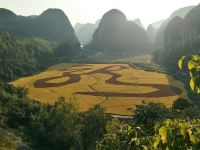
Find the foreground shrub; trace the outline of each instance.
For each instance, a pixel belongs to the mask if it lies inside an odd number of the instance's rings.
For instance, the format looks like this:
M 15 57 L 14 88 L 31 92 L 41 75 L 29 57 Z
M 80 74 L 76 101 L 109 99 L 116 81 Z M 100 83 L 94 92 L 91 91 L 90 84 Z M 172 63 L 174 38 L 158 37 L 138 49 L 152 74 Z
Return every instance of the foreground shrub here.
M 172 109 L 177 110 L 183 110 L 187 108 L 192 106 L 192 105 L 191 101 L 187 100 L 188 99 L 179 98 L 175 101 L 174 102 L 172 106 Z
M 186 71 L 184 70 L 188 70 L 186 72 L 190 74 L 190 84 L 191 90 L 199 94 L 200 94 L 200 73 L 199 75 L 200 71 L 200 56 L 198 55 L 192 55 L 190 56 L 184 56 L 179 60 L 178 64 L 180 69 Z
M 152 103 L 154 102 L 147 103 L 143 102 L 143 105 L 136 105 L 135 109 L 133 111 L 133 122 L 135 126 L 138 126 L 142 128 L 146 133 L 151 134 L 154 132 L 154 127 L 155 123 L 161 121 L 165 120 L 169 112 L 169 111 L 164 104 L 158 103 Z
M 82 125 L 83 123 L 82 132 L 82 136 L 84 149 L 95 149 L 96 141 L 101 138 L 103 137 L 103 136 L 106 132 L 106 127 L 107 121 L 111 119 L 110 115 L 105 114 L 104 111 L 104 107 L 101 105 L 95 105 L 95 106 L 88 110 L 87 112 L 83 113 L 83 120 Z
M 114 132 L 109 133 L 107 130 L 107 134 L 105 134 L 103 139 L 97 144 L 97 149 L 100 150 L 107 150 L 114 149 L 118 150 L 123 149 L 130 150 L 134 149 L 139 150 L 186 150 L 190 149 L 195 150 L 199 150 L 200 148 L 200 120 L 183 120 L 177 119 L 175 120 L 166 120 L 160 123 L 157 123 L 154 130 L 155 134 L 151 136 L 143 135 L 142 131 L 137 128 L 132 127 L 132 126 L 114 121 L 111 123 L 113 127 L 113 123 L 114 125 Z M 109 122 L 108 125 L 106 126 L 109 126 Z
M 4 125 L 4 123 L 5 119 L 3 115 L 3 110 L 2 112 L 3 109 L 0 105 L 0 127 Z
M 154 136 L 150 137 L 149 136 L 149 141 L 145 141 L 145 137 L 141 139 L 136 139 L 135 141 L 139 144 L 145 143 L 144 144 L 146 149 L 150 148 L 149 147 L 153 150 L 154 149 L 159 149 L 178 150 L 178 149 L 185 150 L 191 149 L 195 150 L 199 150 L 200 148 L 200 120 L 184 120 L 177 119 L 173 120 L 167 120 L 163 122 L 158 124 L 155 126 L 155 130 L 156 134 Z
M 18 137 L 13 133 L 5 130 L 1 128 L 0 129 L 0 150 L 31 150 L 22 140 L 20 137 Z
M 99 150 L 123 150 L 121 149 L 131 150 L 136 148 L 136 145 L 133 143 L 131 143 L 133 137 L 134 138 L 141 138 L 143 134 L 142 130 L 139 128 L 134 128 L 130 125 L 126 123 L 120 121 L 116 119 L 112 119 L 114 120 L 108 122 L 106 128 L 107 133 L 104 136 L 97 144 L 96 149 Z
M 81 131 L 80 131 L 82 127 L 81 122 L 81 118 L 78 112 L 76 105 L 73 101 L 69 100 L 68 101 L 62 98 L 55 103 L 55 104 L 51 106 L 47 106 L 46 109 L 42 110 L 39 114 L 38 116 L 33 116 L 32 127 L 30 135 L 31 135 L 33 140 L 34 146 L 35 149 L 48 150 L 53 150 L 57 149 L 60 150 L 68 148 L 68 149 L 72 148 L 77 149 L 79 149 L 81 142 Z

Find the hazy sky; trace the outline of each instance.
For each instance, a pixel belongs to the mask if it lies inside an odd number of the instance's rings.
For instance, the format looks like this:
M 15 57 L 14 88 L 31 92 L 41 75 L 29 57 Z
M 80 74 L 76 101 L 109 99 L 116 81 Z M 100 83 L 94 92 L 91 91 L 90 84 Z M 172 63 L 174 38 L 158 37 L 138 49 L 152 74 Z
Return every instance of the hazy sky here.
M 140 18 L 143 24 L 146 26 L 151 23 L 157 21 L 167 18 L 173 11 L 183 7 L 193 5 L 197 5 L 200 1 L 200 0 L 0 0 L 0 7 L 9 9 L 13 11 L 19 15 L 38 15 L 43 11 L 49 8 L 59 8 L 63 10 L 69 18 L 73 25 L 78 22 L 82 23 L 91 22 L 95 22 L 99 18 L 101 18 L 104 13 L 113 8 L 120 9 L 126 15 L 129 20 L 133 20 L 136 18 Z

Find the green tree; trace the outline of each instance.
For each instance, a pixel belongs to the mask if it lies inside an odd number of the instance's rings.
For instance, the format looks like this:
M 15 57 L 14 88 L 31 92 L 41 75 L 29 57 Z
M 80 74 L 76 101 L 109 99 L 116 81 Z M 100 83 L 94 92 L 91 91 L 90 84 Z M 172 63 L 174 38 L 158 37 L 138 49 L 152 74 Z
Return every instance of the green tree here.
M 171 120 L 167 119 L 167 120 L 157 123 L 154 128 L 154 134 L 152 135 L 145 135 L 140 128 L 131 126 L 127 124 L 123 123 L 120 123 L 120 122 L 116 120 L 112 120 L 112 122 L 109 122 L 107 126 L 109 129 L 102 139 L 98 142 L 97 147 L 98 150 L 107 150 L 114 149 L 119 150 L 123 149 L 132 150 L 174 150 L 186 150 L 190 149 L 195 150 L 199 150 L 200 146 L 200 121 L 199 119 L 195 120 L 189 120 L 179 119 Z
M 106 126 L 106 133 L 101 140 L 98 141 L 96 149 L 99 150 L 120 150 L 124 149 L 129 150 L 135 149 L 137 148 L 134 142 L 132 142 L 132 139 L 142 137 L 143 133 L 143 131 L 138 127 L 139 128 L 134 128 L 130 125 L 126 123 L 122 122 L 121 122 L 117 119 L 112 119 L 110 122 L 109 120 Z
M 180 98 L 179 98 L 175 101 L 174 102 L 172 106 L 172 109 L 177 110 L 183 110 L 187 109 L 187 108 L 192 106 L 192 102 L 186 99 Z
M 105 114 L 104 111 L 104 107 L 100 105 L 95 105 L 94 107 L 90 108 L 87 112 L 83 113 L 83 123 L 82 121 L 83 126 L 82 130 L 82 134 L 84 149 L 88 150 L 89 149 L 94 149 L 96 144 L 96 141 L 101 138 L 102 138 L 104 133 L 105 133 L 106 129 L 106 124 L 108 120 L 110 120 L 111 117 L 110 116 Z
M 36 149 L 47 150 L 52 150 L 59 149 L 57 150 L 74 149 L 80 149 L 81 147 L 81 130 L 82 126 L 81 122 L 81 118 L 78 111 L 77 106 L 74 102 L 73 100 L 66 100 L 62 98 L 60 98 L 54 105 L 50 105 L 48 106 L 39 113 L 39 115 L 33 116 L 32 126 L 32 130 L 29 132 L 33 131 L 35 132 L 29 134 L 32 135 L 32 139 L 34 139 L 35 145 L 33 145 Z
M 3 109 L 0 105 L 0 126 L 1 128 L 4 124 L 5 118 L 3 114 Z
M 142 128 L 147 134 L 151 134 L 154 133 L 154 127 L 155 123 L 161 121 L 165 120 L 169 111 L 164 104 L 158 103 L 152 103 L 154 102 L 147 103 L 143 102 L 143 105 L 136 105 L 136 106 L 133 110 L 133 124 Z

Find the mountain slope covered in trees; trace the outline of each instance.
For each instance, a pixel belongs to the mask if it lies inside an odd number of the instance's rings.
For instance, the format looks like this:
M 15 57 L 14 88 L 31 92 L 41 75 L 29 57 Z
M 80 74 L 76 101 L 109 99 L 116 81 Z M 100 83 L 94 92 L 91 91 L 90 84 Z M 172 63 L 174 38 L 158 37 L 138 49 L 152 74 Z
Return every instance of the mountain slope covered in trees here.
M 106 54 L 123 55 L 127 55 L 131 53 L 134 54 L 141 54 L 146 50 L 148 42 L 147 41 L 147 35 L 145 31 L 145 30 L 138 26 L 135 22 L 127 20 L 125 15 L 120 11 L 116 9 L 113 9 L 104 14 L 100 22 L 99 26 L 95 32 L 92 41 L 87 45 L 86 45 L 84 49 L 100 54 Z
M 72 26 L 69 20 L 63 11 L 58 9 L 49 9 L 45 11 L 39 16 L 31 16 L 27 17 L 15 15 L 12 11 L 2 8 L 0 10 L 0 79 L 7 80 L 12 80 L 22 76 L 26 76 L 37 72 L 42 70 L 46 67 L 59 61 L 61 61 L 75 57 L 79 55 L 81 49 L 80 44 L 76 36 Z
M 6 9 L 1 8 L 0 11 L 0 32 L 8 32 L 16 36 L 23 37 L 37 37 L 42 38 L 46 40 L 53 41 L 55 41 L 59 43 L 66 43 L 72 47 L 77 49 L 80 45 L 72 26 L 68 18 L 62 10 L 56 9 L 49 9 L 43 12 L 41 15 L 37 16 L 23 17 L 25 16 L 19 16 L 15 14 L 11 11 Z
M 200 15 L 200 5 L 199 5 L 195 7 L 184 17 L 186 18 L 176 17 L 170 21 L 166 27 L 164 38 L 164 46 L 163 50 L 157 51 L 155 54 L 155 59 L 160 63 L 164 64 L 168 66 L 175 66 L 175 65 L 180 58 L 184 55 L 195 54 L 199 54 L 200 44 L 199 45 L 200 35 L 200 20 L 198 16 Z M 171 60 L 170 62 L 167 60 Z
M 169 18 L 165 20 L 156 33 L 155 40 L 155 47 L 156 49 L 163 48 L 164 44 L 164 40 L 165 30 L 169 22 L 177 16 L 183 18 L 187 15 L 187 13 L 195 6 L 189 6 L 187 7 L 182 8 L 178 10 L 177 10 L 171 14 Z
M 29 39 L 25 38 L 17 38 L 13 36 L 8 33 L 1 33 L 0 36 L 0 79 L 3 80 L 12 80 L 16 78 L 17 77 L 26 76 L 34 73 L 38 71 L 41 71 L 48 62 L 47 62 L 54 52 L 56 45 L 55 43 L 46 41 L 38 38 L 33 38 Z
M 71 59 L 79 55 L 80 51 L 78 50 L 73 49 L 68 45 L 64 43 L 62 44 L 57 44 L 56 42 L 52 42 L 44 40 L 40 38 L 22 38 L 16 37 L 7 33 L 0 33 L 0 80 L 8 81 L 13 80 L 19 77 L 31 75 L 43 70 L 47 67 L 53 64 L 67 60 Z

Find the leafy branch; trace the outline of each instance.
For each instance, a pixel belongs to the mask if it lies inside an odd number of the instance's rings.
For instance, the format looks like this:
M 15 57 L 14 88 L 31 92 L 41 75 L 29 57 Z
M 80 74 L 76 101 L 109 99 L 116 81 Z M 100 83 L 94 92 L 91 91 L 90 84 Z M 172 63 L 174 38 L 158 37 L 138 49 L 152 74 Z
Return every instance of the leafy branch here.
M 182 71 L 185 70 L 186 67 L 188 72 L 189 70 L 190 78 L 190 86 L 193 91 L 198 93 L 199 95 L 200 93 L 200 56 L 198 55 L 193 55 L 191 56 L 184 56 L 179 60 L 178 65 L 179 67 Z

